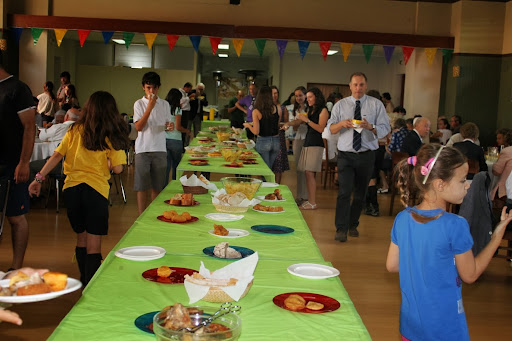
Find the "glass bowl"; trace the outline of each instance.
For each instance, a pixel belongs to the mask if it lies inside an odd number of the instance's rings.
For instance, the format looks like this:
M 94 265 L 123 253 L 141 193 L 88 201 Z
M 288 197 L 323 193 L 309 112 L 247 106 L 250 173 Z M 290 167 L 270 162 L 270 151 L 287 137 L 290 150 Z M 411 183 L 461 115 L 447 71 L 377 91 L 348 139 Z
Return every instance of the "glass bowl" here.
M 153 319 L 153 330 L 157 340 L 161 341 L 180 340 L 200 341 L 227 340 L 238 340 L 241 333 L 241 318 L 235 313 L 230 313 L 218 318 L 212 322 L 223 325 L 229 328 L 229 330 L 225 331 L 201 334 L 193 334 L 190 332 L 184 331 L 180 331 L 164 328 L 162 324 L 169 309 L 169 306 L 167 308 L 156 314 Z M 195 308 L 202 311 L 202 313 L 193 313 L 189 315 L 194 325 L 198 325 L 205 319 L 206 319 L 215 313 L 219 309 L 215 307 L 195 306 L 189 308 Z
M 231 135 L 229 132 L 217 132 L 216 134 L 219 141 L 219 142 L 228 141 Z
M 262 182 L 261 180 L 252 178 L 244 177 L 225 177 L 220 179 L 225 189 L 227 194 L 233 194 L 237 192 L 240 192 L 246 195 L 249 200 L 253 199 L 260 186 Z
M 220 151 L 225 161 L 232 162 L 237 161 L 240 156 L 242 152 L 242 150 L 241 149 L 223 148 Z

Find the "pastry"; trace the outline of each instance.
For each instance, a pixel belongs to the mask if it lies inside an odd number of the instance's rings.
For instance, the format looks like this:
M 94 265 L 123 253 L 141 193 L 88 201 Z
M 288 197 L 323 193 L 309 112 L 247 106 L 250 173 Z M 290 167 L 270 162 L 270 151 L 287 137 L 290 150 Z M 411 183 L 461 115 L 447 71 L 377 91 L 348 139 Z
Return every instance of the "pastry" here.
M 68 276 L 66 274 L 57 272 L 48 272 L 44 274 L 43 275 L 43 281 L 50 286 L 52 292 L 53 291 L 60 291 L 65 289 L 67 285 L 67 280 Z
M 171 267 L 165 266 L 160 266 L 157 270 L 157 276 L 162 277 L 168 277 L 175 271 L 169 268 Z
M 182 195 L 178 193 L 173 196 L 174 197 L 170 199 L 169 203 L 172 205 L 181 205 L 182 199 Z
M 289 296 L 284 300 L 285 307 L 287 308 L 295 311 L 299 310 L 304 309 L 306 305 L 306 300 L 302 297 L 301 296 L 296 294 L 293 294 Z
M 227 236 L 229 233 L 230 232 L 221 225 L 214 224 L 214 234 L 222 236 Z
M 311 310 L 320 310 L 324 308 L 324 305 L 321 303 L 316 302 L 312 301 L 308 301 L 307 305 L 306 303 L 306 308 L 310 309 Z
M 17 296 L 20 296 L 31 295 L 49 293 L 52 291 L 50 286 L 48 284 L 44 283 L 40 283 L 38 284 L 32 284 L 28 285 L 18 288 L 17 292 Z

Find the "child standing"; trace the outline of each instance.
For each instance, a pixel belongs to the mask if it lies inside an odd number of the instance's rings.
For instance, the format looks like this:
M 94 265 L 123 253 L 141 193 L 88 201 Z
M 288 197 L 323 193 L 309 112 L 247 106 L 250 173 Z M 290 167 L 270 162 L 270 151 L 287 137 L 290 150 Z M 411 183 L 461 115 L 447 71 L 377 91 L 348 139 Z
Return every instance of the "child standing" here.
M 64 172 L 66 176 L 63 192 L 67 208 L 67 214 L 72 228 L 77 234 L 77 245 L 75 251 L 82 282 L 85 287 L 101 264 L 101 236 L 108 233 L 108 197 L 110 188 L 108 182 L 111 170 L 117 174 L 121 173 L 126 162 L 125 150 L 129 145 L 127 125 L 118 111 L 115 100 L 109 92 L 98 91 L 89 98 L 82 111 L 82 118 L 70 128 L 52 156 L 43 167 L 29 187 L 29 194 L 39 196 L 42 183 L 47 175 L 64 157 Z
M 423 146 L 415 157 L 411 157 L 398 164 L 401 200 L 404 205 L 408 204 L 411 193 L 417 192 L 420 197 L 420 204 L 414 207 L 408 207 L 397 215 L 391 233 L 391 242 L 388 253 L 386 265 L 389 272 L 399 272 L 402 299 L 400 317 L 400 330 L 403 340 L 470 340 L 461 295 L 462 282 L 472 283 L 479 277 L 489 263 L 501 241 L 507 224 L 512 218 L 503 209 L 500 222 L 496 228 L 489 243 L 475 259 L 471 250 L 473 242 L 467 221 L 463 218 L 445 211 L 448 203 L 461 204 L 469 186 L 466 179 L 469 167 L 464 156 L 455 148 L 432 144 Z

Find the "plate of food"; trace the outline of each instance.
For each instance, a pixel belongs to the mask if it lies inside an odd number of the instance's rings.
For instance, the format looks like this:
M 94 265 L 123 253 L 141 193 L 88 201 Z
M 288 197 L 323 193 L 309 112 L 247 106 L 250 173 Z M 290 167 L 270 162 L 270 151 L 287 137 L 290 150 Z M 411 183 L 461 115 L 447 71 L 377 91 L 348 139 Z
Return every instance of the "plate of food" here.
M 190 165 L 199 166 L 204 166 L 209 164 L 209 161 L 205 159 L 190 159 L 189 162 Z
M 273 298 L 273 303 L 279 307 L 291 311 L 303 313 L 314 313 L 314 314 L 331 312 L 340 308 L 340 303 L 336 300 L 330 297 L 314 293 L 294 292 L 289 293 L 285 293 L 278 295 Z
M 279 185 L 278 183 L 268 182 L 262 182 L 261 187 L 269 188 L 270 187 L 278 187 Z
M 161 311 L 153 311 L 155 312 L 151 312 L 141 315 L 135 319 L 134 323 L 137 328 L 147 333 L 154 334 L 153 327 L 153 321 L 154 315 L 160 312 Z
M 210 137 L 202 137 L 198 138 L 198 143 L 203 144 L 210 143 L 214 141 L 214 139 Z
M 243 160 L 242 163 L 245 164 L 252 165 L 256 165 L 259 163 L 254 159 L 245 159 L 247 160 Z
M 253 225 L 255 226 L 251 226 L 251 229 L 256 231 L 258 232 L 270 234 L 286 234 L 294 232 L 294 229 L 289 227 L 278 225 Z
M 184 213 L 179 214 L 175 211 L 171 210 L 172 211 L 164 211 L 163 215 L 158 216 L 157 218 L 158 220 L 170 223 L 177 223 L 181 224 L 190 223 L 197 221 L 198 221 L 198 217 L 192 216 L 187 212 L 182 212 Z
M 212 151 L 214 152 L 209 152 L 206 154 L 210 157 L 222 157 L 222 154 L 218 151 Z
M 259 204 L 258 204 L 254 206 L 253 207 L 252 209 L 257 212 L 270 214 L 274 214 L 281 213 L 285 212 L 284 208 L 280 206 L 266 206 Z
M 198 271 L 193 269 L 177 267 L 160 266 L 159 268 L 155 268 L 147 270 L 142 273 L 142 277 L 149 281 L 168 284 L 179 284 L 184 282 L 184 275 L 191 275 Z
M 275 189 L 273 193 L 270 193 L 264 196 L 260 196 L 256 197 L 260 200 L 265 201 L 275 202 L 276 201 L 286 201 L 286 199 L 282 197 L 282 196 L 279 189 Z
M 7 303 L 29 303 L 43 301 L 53 299 L 63 295 L 77 290 L 81 288 L 82 284 L 78 279 L 69 278 L 66 274 L 55 272 L 48 272 L 42 275 L 35 273 L 29 276 L 20 271 L 10 279 L 0 280 L 0 302 Z
M 223 242 L 213 246 L 211 246 L 203 249 L 203 253 L 211 257 L 222 259 L 239 259 L 244 258 L 254 253 L 255 252 L 251 249 L 239 246 L 230 246 L 227 242 Z
M 214 224 L 214 229 L 207 232 L 210 234 L 218 237 L 229 238 L 237 238 L 246 236 L 250 234 L 248 231 L 241 229 L 227 229 L 225 228 L 221 225 Z
M 239 168 L 243 167 L 243 162 L 238 162 L 234 161 L 228 164 L 224 164 L 225 167 Z
M 205 218 L 216 221 L 223 222 L 229 222 L 236 221 L 240 220 L 244 218 L 244 215 L 239 215 L 223 213 L 210 213 L 205 215 Z
M 186 193 L 180 194 L 182 193 L 176 193 L 171 199 L 167 200 L 164 201 L 164 203 L 175 206 L 196 206 L 200 204 L 200 202 L 196 201 L 191 193 Z
M 314 279 L 322 279 L 334 277 L 338 276 L 340 274 L 339 270 L 329 266 L 320 264 L 308 263 L 298 263 L 296 264 L 290 265 L 287 269 L 290 274 L 301 277 L 305 278 Z
M 163 248 L 155 246 L 131 246 L 133 247 L 128 247 L 120 249 L 115 251 L 115 255 L 120 258 L 136 261 L 142 261 L 153 260 L 161 258 L 166 254 L 166 250 Z

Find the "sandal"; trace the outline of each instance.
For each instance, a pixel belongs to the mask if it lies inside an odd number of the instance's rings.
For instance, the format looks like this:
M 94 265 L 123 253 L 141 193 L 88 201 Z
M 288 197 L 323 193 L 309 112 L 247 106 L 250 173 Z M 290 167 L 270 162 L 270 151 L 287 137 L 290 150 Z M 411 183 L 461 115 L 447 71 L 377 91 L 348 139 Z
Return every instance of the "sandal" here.
M 317 204 L 312 205 L 309 201 L 305 201 L 299 208 L 303 210 L 316 210 L 317 208 Z

